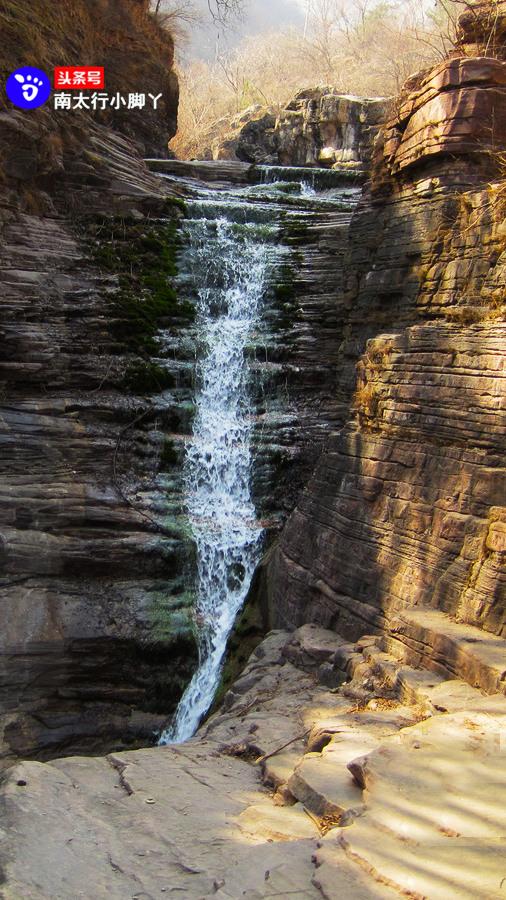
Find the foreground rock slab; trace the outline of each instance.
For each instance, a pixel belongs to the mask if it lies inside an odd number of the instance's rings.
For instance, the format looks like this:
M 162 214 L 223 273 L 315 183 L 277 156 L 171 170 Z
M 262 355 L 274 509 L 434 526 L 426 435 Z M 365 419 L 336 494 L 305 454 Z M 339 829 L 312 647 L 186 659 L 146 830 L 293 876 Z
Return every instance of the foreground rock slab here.
M 501 694 L 487 696 L 467 684 L 448 680 L 448 697 L 456 696 L 455 711 L 437 712 L 413 692 L 413 702 L 405 702 L 405 684 L 419 682 L 420 671 L 403 664 L 403 684 L 383 676 L 396 662 L 366 637 L 351 646 L 328 630 L 305 626 L 294 633 L 272 632 L 254 652 L 243 674 L 226 695 L 223 706 L 187 744 L 111 754 L 104 758 L 73 757 L 48 763 L 24 762 L 6 771 L 0 791 L 0 865 L 5 879 L 0 894 L 3 900 L 63 900 L 109 898 L 116 900 L 179 896 L 193 900 L 286 897 L 367 900 L 405 896 L 433 900 L 502 897 L 506 835 L 506 698 Z M 340 667 L 342 686 L 330 691 L 323 683 L 331 666 Z

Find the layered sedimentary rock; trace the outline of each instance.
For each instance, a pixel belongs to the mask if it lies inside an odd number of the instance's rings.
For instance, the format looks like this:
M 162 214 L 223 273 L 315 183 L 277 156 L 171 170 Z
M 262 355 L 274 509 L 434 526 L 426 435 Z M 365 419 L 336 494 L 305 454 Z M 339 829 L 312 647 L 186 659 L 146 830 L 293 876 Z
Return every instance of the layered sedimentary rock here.
M 506 787 L 503 750 L 506 698 L 502 695 L 484 696 L 465 682 L 398 666 L 369 636 L 352 645 L 316 626 L 306 625 L 293 633 L 273 632 L 256 649 L 243 674 L 225 698 L 222 710 L 189 743 L 111 754 L 105 758 L 64 758 L 49 763 L 21 762 L 7 772 L 0 787 L 0 807 L 5 834 L 0 847 L 4 897 L 118 898 L 177 893 L 191 900 L 284 897 L 296 895 L 313 900 L 375 900 L 410 896 L 464 900 L 500 898 L 504 867 L 505 808 L 502 799 Z M 330 672 L 342 686 L 328 689 Z
M 211 148 L 213 159 L 239 159 L 247 162 L 291 166 L 305 166 L 346 167 L 360 171 L 367 170 L 374 140 L 388 104 L 382 99 L 367 99 L 338 94 L 331 88 L 317 88 L 301 92 L 281 110 L 256 106 L 246 110 L 228 122 L 226 134 L 215 139 Z
M 146 171 L 137 146 L 92 114 L 53 113 L 49 105 L 28 113 L 5 108 L 0 114 L 0 147 L 4 177 L 0 200 L 2 230 L 0 328 L 2 338 L 0 439 L 2 496 L 0 516 L 1 576 L 1 761 L 13 758 L 150 742 L 178 697 L 196 658 L 187 597 L 181 583 L 181 571 L 192 550 L 177 521 L 177 490 L 172 512 L 165 505 L 167 457 L 163 435 L 189 427 L 187 387 L 162 395 L 147 348 L 156 328 L 152 295 L 138 272 L 141 263 L 157 275 L 167 324 L 177 330 L 184 322 L 173 304 L 163 266 L 174 251 L 174 231 L 179 211 L 166 189 Z M 63 30 L 38 34 L 39 63 L 105 63 L 107 88 L 165 91 L 155 128 L 146 111 L 153 149 L 173 133 L 177 111 L 170 36 L 160 32 L 148 15 L 146 2 L 107 4 L 60 4 L 52 11 Z M 27 51 L 26 24 L 16 4 L 6 4 L 2 25 L 12 67 L 23 64 Z M 143 141 L 136 116 L 122 124 Z M 157 48 L 144 67 L 141 50 L 147 45 Z M 48 19 L 49 13 L 38 6 L 32 15 Z M 123 84 L 117 82 L 121 51 Z M 158 265 L 152 249 L 166 254 Z M 108 66 L 106 34 L 112 55 Z
M 390 175 L 400 173 L 422 161 L 426 168 L 433 161 L 439 166 L 453 154 L 465 158 L 474 182 L 477 176 L 485 177 L 494 173 L 493 149 L 502 148 L 506 142 L 506 75 L 504 62 L 498 59 L 486 58 L 455 58 L 442 63 L 419 80 L 415 90 L 402 98 L 397 115 L 383 131 L 380 149 L 379 167 Z M 451 171 L 452 180 L 458 174 Z M 463 159 L 460 167 L 465 171 Z
M 497 133 L 491 138 L 488 128 L 494 119 L 501 130 L 506 98 L 506 63 L 493 59 L 453 59 L 423 77 L 404 99 L 399 116 L 386 126 L 378 146 L 372 188 L 351 224 L 348 295 L 349 312 L 342 336 L 339 383 L 343 428 L 333 435 L 267 567 L 265 587 L 273 622 L 284 626 L 315 620 L 353 638 L 372 628 L 394 635 L 402 645 L 413 644 L 402 624 L 403 611 L 413 607 L 438 610 L 443 619 L 474 624 L 501 636 L 505 630 L 504 381 L 506 261 L 504 183 L 480 184 L 495 162 L 491 151 L 505 140 Z M 423 629 L 423 615 L 417 642 L 419 663 L 431 664 L 431 628 Z
M 388 105 L 383 99 L 367 99 L 337 94 L 330 88 L 301 92 L 282 110 L 276 123 L 277 145 L 279 162 L 284 165 L 303 165 L 348 166 L 367 169 L 373 142 Z
M 0 64 L 0 76 L 3 84 L 14 69 L 26 64 L 35 65 L 46 71 L 51 80 L 53 66 L 103 66 L 105 70 L 105 89 L 111 98 L 118 92 L 124 95 L 133 92 L 145 93 L 146 107 L 130 110 L 123 107 L 98 110 L 92 118 L 98 123 L 108 125 L 134 139 L 146 151 L 165 155 L 168 140 L 174 136 L 177 127 L 178 81 L 173 68 L 174 42 L 169 31 L 161 27 L 151 14 L 149 0 L 62 0 L 56 5 L 47 0 L 40 0 L 25 9 L 15 0 L 5 0 L 0 28 L 3 55 Z M 2 131 L 1 140 L 10 140 L 10 129 L 17 125 L 21 141 L 18 156 L 34 169 L 38 157 L 60 155 L 63 147 L 75 149 L 79 141 L 86 145 L 86 125 L 90 117 L 76 111 L 49 112 L 49 104 L 13 120 L 11 106 L 2 92 L 0 99 Z M 24 138 L 36 131 L 40 137 L 35 153 L 30 145 L 26 146 Z M 149 92 L 158 98 L 156 110 L 148 99 Z
M 505 0 L 495 0 L 491 3 L 487 0 L 473 0 L 462 13 L 459 18 L 457 36 L 457 51 L 469 56 L 479 56 L 485 55 L 506 59 L 506 5 Z

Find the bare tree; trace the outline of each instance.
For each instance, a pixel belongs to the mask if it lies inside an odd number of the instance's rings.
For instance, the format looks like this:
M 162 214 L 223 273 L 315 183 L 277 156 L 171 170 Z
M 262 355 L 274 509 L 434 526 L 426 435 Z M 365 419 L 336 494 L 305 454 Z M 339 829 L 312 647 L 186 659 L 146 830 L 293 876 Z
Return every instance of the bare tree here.
M 497 18 L 499 4 L 494 0 L 436 0 L 378 0 L 307 0 L 305 24 L 303 28 L 261 34 L 245 39 L 233 50 L 217 54 L 214 63 L 188 62 L 181 70 L 180 130 L 172 146 L 181 157 L 202 156 L 231 132 L 231 118 L 255 102 L 276 108 L 283 105 L 301 89 L 326 84 L 339 93 L 352 93 L 364 96 L 391 96 L 397 94 L 408 77 L 446 57 L 449 51 L 493 55 L 499 47 L 504 21 Z
M 232 17 L 241 13 L 245 5 L 246 0 L 207 0 L 207 4 L 209 12 L 213 20 L 224 24 Z M 164 16 L 182 19 L 195 16 L 195 9 L 192 3 L 185 3 L 181 5 L 171 0 L 153 0 L 152 8 L 154 13 L 157 17 Z
M 436 0 L 436 9 L 434 17 L 446 51 L 453 48 L 462 53 L 469 53 L 492 57 L 503 55 L 504 37 L 504 16 L 505 10 L 501 0 Z
M 210 13 L 214 19 L 222 23 L 226 23 L 231 17 L 236 16 L 243 11 L 245 4 L 245 0 L 207 0 Z

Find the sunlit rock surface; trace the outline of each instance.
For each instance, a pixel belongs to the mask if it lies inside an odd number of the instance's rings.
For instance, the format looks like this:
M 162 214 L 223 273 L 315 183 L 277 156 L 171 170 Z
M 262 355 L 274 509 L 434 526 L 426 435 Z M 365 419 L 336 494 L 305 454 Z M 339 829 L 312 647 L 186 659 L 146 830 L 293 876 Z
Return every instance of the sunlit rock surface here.
M 506 698 L 502 695 L 486 696 L 463 681 L 434 676 L 421 684 L 418 671 L 405 664 L 402 681 L 397 681 L 397 662 L 370 637 L 347 646 L 333 633 L 308 624 L 294 633 L 273 632 L 256 650 L 242 676 L 226 696 L 223 707 L 190 742 L 169 747 L 110 754 L 104 759 L 67 758 L 44 764 L 29 761 L 10 768 L 0 790 L 3 837 L 0 850 L 4 898 L 113 898 L 178 892 L 189 900 L 214 897 L 231 900 L 297 895 L 318 900 L 374 900 L 414 895 L 444 900 L 501 897 L 506 829 L 504 807 Z M 348 683 L 330 691 L 321 681 L 326 665 Z
M 388 107 L 388 103 L 381 99 L 368 99 L 338 94 L 331 88 L 316 88 L 302 91 L 280 111 L 259 106 L 251 107 L 229 121 L 229 132 L 223 137 L 216 138 L 211 147 L 212 157 L 217 160 L 236 159 L 259 164 L 279 164 L 287 166 L 344 166 L 359 172 L 367 170 L 374 140 L 380 123 Z
M 490 150 L 492 120 L 499 122 L 495 146 L 503 146 L 502 125 L 506 86 L 506 62 L 494 59 L 451 59 L 411 85 L 398 119 L 387 125 L 378 140 L 372 186 L 351 223 L 348 290 L 349 314 L 340 348 L 339 381 L 343 428 L 333 435 L 268 565 L 265 582 L 274 625 L 302 624 L 309 618 L 354 639 L 370 627 L 393 633 L 401 644 L 405 638 L 397 620 L 407 608 L 427 609 L 500 635 L 505 634 L 504 381 L 506 259 L 504 183 Z M 430 665 L 435 650 L 429 637 L 420 644 L 420 663 Z M 493 173 L 496 182 L 483 183 Z

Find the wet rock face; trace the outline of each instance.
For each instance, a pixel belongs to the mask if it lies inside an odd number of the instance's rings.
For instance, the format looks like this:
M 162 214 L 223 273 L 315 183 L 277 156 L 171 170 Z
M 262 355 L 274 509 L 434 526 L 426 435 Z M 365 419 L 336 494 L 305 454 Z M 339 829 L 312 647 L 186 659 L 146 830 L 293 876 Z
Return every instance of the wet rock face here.
M 131 383 L 139 357 L 118 337 L 117 276 L 101 269 L 89 256 L 92 239 L 83 224 L 79 236 L 63 217 L 44 218 L 22 215 L 4 228 L 1 279 L 3 283 L 2 314 L 3 357 L 0 366 L 2 405 L 0 423 L 2 504 L 0 512 L 2 616 L 0 634 L 1 708 L 0 760 L 8 761 L 17 755 L 47 758 L 62 752 L 99 752 L 102 748 L 150 743 L 177 701 L 196 659 L 190 616 L 191 598 L 183 592 L 180 574 L 193 550 L 174 519 L 167 518 L 163 450 L 164 432 L 185 427 L 178 411 L 188 392 L 162 399 Z M 130 185 L 137 189 L 129 204 L 163 205 L 165 198 L 157 195 L 158 185 L 130 163 Z M 118 200 L 121 209 L 129 187 L 123 183 Z M 109 148 L 112 159 L 119 148 L 114 140 Z M 163 512 L 165 528 L 156 526 Z
M 333 435 L 267 566 L 264 584 L 273 622 L 284 627 L 313 620 L 354 639 L 369 628 L 395 632 L 398 612 L 413 606 L 429 608 L 503 636 L 505 628 L 505 553 L 503 377 L 505 339 L 504 312 L 506 280 L 504 182 L 484 188 L 477 183 L 489 163 L 487 115 L 504 116 L 504 63 L 493 60 L 455 60 L 436 69 L 404 104 L 405 128 L 394 147 L 391 129 L 387 126 L 381 167 L 373 182 L 373 194 L 360 207 L 351 223 L 348 292 L 350 306 L 340 349 L 338 391 L 344 428 Z M 481 121 L 486 136 L 479 156 L 477 139 Z M 430 638 L 419 659 L 431 660 Z M 440 111 L 439 119 L 430 125 L 428 109 Z M 460 116 L 464 108 L 477 116 Z
M 310 91 L 302 91 L 281 111 L 259 107 L 252 107 L 230 121 L 230 134 L 213 142 L 212 153 L 214 159 L 239 159 L 246 162 L 292 166 L 305 166 L 346 167 L 360 171 L 368 168 L 374 138 L 387 109 L 385 100 L 370 100 L 337 94 L 330 88 L 318 88 Z
M 274 520 L 279 527 L 291 511 L 317 460 L 328 434 L 341 421 L 337 379 L 341 332 L 346 315 L 345 286 L 345 254 L 350 223 L 356 197 L 340 209 L 329 209 L 315 201 L 312 211 L 295 218 L 286 217 L 280 235 L 288 250 L 273 274 L 273 283 L 265 301 L 256 341 L 253 375 L 256 386 L 255 403 L 258 411 L 253 438 L 252 492 L 259 515 L 267 520 Z

